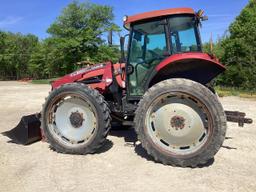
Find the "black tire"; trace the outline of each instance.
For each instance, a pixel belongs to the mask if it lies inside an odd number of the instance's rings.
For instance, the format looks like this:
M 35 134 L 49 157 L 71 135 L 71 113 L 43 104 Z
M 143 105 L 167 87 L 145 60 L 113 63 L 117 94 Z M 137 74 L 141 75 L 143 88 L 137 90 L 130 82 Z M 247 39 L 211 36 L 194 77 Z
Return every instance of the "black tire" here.
M 70 84 L 66 84 L 52 91 L 47 98 L 42 110 L 42 116 L 41 123 L 44 134 L 51 147 L 56 151 L 61 153 L 76 154 L 84 154 L 95 153 L 104 143 L 106 139 L 108 133 L 110 129 L 110 121 L 111 123 L 110 111 L 107 104 L 104 99 L 104 98 L 97 90 L 93 89 L 86 85 L 78 83 L 74 83 Z M 62 94 L 71 94 L 76 94 L 80 96 L 90 102 L 94 107 L 95 111 L 97 115 L 97 127 L 94 132 L 92 140 L 88 143 L 72 146 L 61 142 L 59 138 L 49 130 L 48 121 L 47 117 L 51 106 L 53 101 Z
M 204 164 L 214 157 L 222 145 L 225 138 L 226 128 L 226 117 L 223 109 L 221 104 L 216 96 L 206 87 L 201 84 L 187 79 L 176 78 L 163 81 L 151 87 L 145 94 L 140 102 L 138 107 L 136 111 L 135 122 L 135 127 L 138 137 L 141 142 L 143 147 L 147 152 L 150 155 L 158 162 L 165 164 L 176 166 L 187 167 L 196 167 Z M 201 101 L 205 105 L 209 112 L 212 118 L 211 122 L 212 122 L 211 134 L 204 145 L 196 152 L 191 155 L 175 155 L 174 153 L 170 153 L 157 145 L 154 141 L 150 135 L 146 125 L 146 114 L 154 100 L 158 98 L 162 95 L 167 93 L 175 94 L 180 93 L 185 93 L 191 95 Z

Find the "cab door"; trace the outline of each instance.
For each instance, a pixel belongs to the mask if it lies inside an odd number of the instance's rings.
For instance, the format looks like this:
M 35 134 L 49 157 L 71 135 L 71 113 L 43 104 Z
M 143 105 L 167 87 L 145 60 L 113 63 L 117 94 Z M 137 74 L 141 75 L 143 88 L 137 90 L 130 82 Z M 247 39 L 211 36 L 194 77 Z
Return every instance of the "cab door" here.
M 133 96 L 137 97 L 143 95 L 145 91 L 144 89 L 147 79 L 154 68 L 158 64 L 165 58 L 169 55 L 166 36 L 168 28 L 165 20 L 157 20 L 153 21 L 135 24 L 132 27 L 131 37 L 130 44 L 130 50 L 127 63 L 128 65 L 129 72 L 127 76 L 127 80 L 128 96 L 133 97 Z

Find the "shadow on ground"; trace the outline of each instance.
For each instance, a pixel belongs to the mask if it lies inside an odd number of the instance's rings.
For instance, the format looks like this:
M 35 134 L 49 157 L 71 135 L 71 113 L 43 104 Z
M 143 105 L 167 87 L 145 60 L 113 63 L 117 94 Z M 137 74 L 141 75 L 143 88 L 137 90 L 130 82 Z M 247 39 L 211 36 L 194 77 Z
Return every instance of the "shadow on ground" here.
M 111 141 L 112 140 L 106 139 L 104 143 L 103 142 L 103 146 L 95 153 L 97 154 L 104 153 L 111 149 L 113 146 L 113 142 Z
M 127 143 L 131 143 L 135 144 L 135 143 L 137 140 L 137 135 L 134 129 L 135 128 L 129 127 L 125 127 L 125 129 L 122 129 L 122 127 L 116 127 L 113 129 L 111 129 L 109 135 L 113 136 L 120 137 L 124 138 L 124 141 Z
M 235 147 L 233 147 L 222 145 L 222 149 L 223 148 L 230 150 L 237 150 L 237 148 Z
M 99 154 L 104 153 L 111 149 L 113 146 L 113 142 L 111 140 L 107 139 L 106 139 L 101 148 L 97 150 L 94 154 Z M 56 151 L 50 144 L 49 147 L 52 151 L 54 151 L 58 153 L 58 151 Z M 75 155 L 77 154 L 73 154 L 71 155 Z
M 147 154 L 146 150 L 143 148 L 141 144 L 135 146 L 135 150 L 136 154 L 137 154 L 143 158 L 148 159 L 146 160 L 150 161 L 157 163 L 160 163 L 156 161 L 155 161 L 153 157 Z M 202 168 L 211 166 L 214 162 L 214 158 L 213 158 L 209 160 L 204 164 L 201 164 L 194 168 Z M 188 168 L 190 167 L 186 167 L 184 168 Z
M 132 128 L 128 128 L 124 130 L 123 131 L 120 127 L 119 131 L 118 129 L 112 130 L 110 131 L 109 135 L 120 137 L 124 138 L 124 140 L 126 143 L 130 143 L 133 144 L 135 153 L 141 157 L 149 161 L 151 161 L 157 163 L 159 162 L 155 161 L 153 157 L 147 154 L 146 150 L 142 147 L 141 143 L 136 145 L 137 137 L 135 130 Z M 202 168 L 211 166 L 214 162 L 214 158 L 212 158 L 206 163 L 202 165 L 199 165 L 198 168 Z
M 134 128 L 130 127 L 115 127 L 110 130 L 109 136 L 110 135 L 112 136 L 124 138 L 124 140 L 126 144 L 125 145 L 134 147 L 134 152 L 135 150 L 136 154 L 149 161 L 151 161 L 156 162 L 153 157 L 147 154 L 146 150 L 142 147 L 141 143 L 137 144 L 135 143 L 138 141 L 136 132 L 135 132 Z M 11 143 L 22 144 L 26 141 L 20 142 L 20 138 L 17 138 L 17 134 L 21 137 L 23 138 L 21 139 L 28 137 L 27 133 L 24 133 L 24 127 L 22 120 L 16 127 L 9 131 L 1 133 L 4 135 L 10 138 L 11 140 L 7 143 Z M 113 147 L 113 142 L 108 139 L 107 139 L 100 149 L 95 153 L 98 154 L 103 153 L 109 150 Z M 200 168 L 207 167 L 211 166 L 214 162 L 214 158 L 212 158 L 205 164 L 197 166 Z M 235 150 L 238 148 L 223 145 L 222 148 L 224 148 L 230 150 Z M 56 151 L 50 145 L 49 147 L 51 150 Z M 227 137 L 224 139 L 234 139 L 231 137 Z M 26 128 L 25 131 L 27 131 Z

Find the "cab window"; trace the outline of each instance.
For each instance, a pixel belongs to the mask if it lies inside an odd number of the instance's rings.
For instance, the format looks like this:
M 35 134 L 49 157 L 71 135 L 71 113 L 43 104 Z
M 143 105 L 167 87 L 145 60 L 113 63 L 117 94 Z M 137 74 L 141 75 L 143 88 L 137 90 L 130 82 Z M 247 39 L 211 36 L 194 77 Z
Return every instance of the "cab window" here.
M 171 36 L 171 42 L 172 52 L 173 54 L 177 53 L 190 52 L 196 52 L 201 51 L 201 48 L 198 36 L 198 31 L 197 24 L 194 17 L 192 16 L 177 16 L 169 18 L 169 24 Z

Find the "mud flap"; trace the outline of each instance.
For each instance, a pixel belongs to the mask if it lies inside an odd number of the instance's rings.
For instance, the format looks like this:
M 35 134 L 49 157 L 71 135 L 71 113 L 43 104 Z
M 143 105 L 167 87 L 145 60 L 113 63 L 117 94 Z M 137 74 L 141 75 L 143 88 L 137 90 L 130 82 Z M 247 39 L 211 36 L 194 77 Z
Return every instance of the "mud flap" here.
M 39 121 L 40 115 L 41 114 L 31 114 L 33 115 L 23 116 L 21 119 L 19 123 L 16 127 L 9 131 L 4 132 L 3 135 L 4 135 L 10 138 L 11 140 L 10 142 L 18 144 L 27 145 L 33 143 L 42 139 L 40 126 L 41 124 L 40 119 Z

